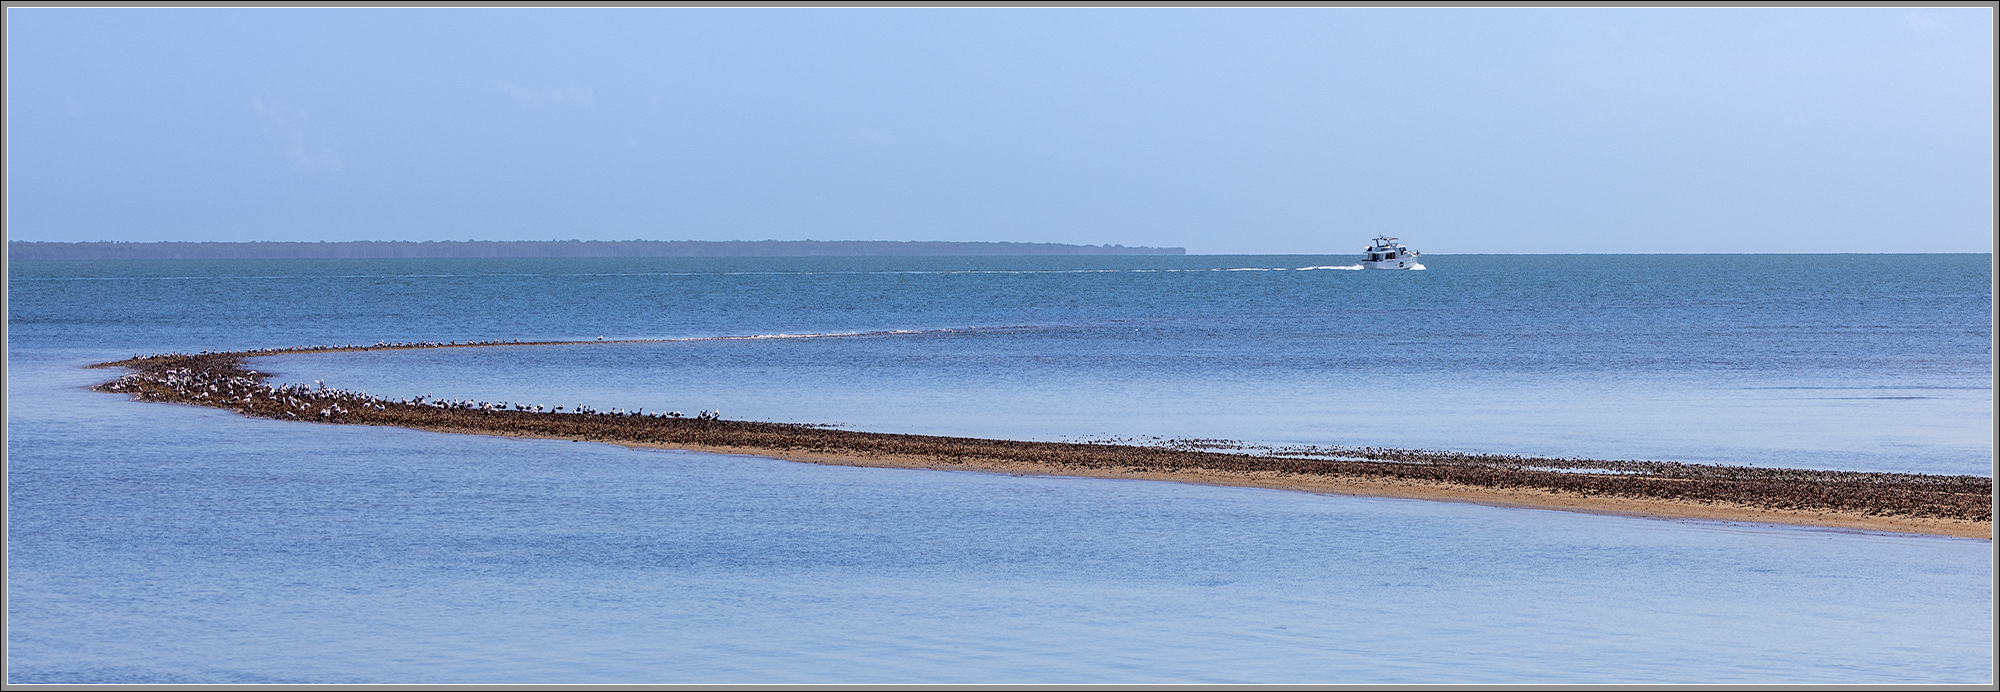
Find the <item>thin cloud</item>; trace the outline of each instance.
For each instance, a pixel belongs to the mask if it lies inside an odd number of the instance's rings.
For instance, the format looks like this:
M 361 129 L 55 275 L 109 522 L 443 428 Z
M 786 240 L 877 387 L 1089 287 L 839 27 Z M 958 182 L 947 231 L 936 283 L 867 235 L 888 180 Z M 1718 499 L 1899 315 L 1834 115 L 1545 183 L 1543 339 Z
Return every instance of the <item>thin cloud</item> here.
M 338 154 L 326 146 L 309 146 L 307 135 L 308 115 L 304 110 L 267 101 L 261 96 L 252 96 L 251 107 L 259 120 L 261 132 L 278 143 L 280 152 L 296 170 L 340 172 L 342 166 Z
M 1906 25 L 1911 30 L 1924 33 L 1944 33 L 1948 27 L 1943 19 L 1934 15 L 1922 14 L 1915 12 L 1906 12 L 1905 17 Z
M 528 87 L 501 79 L 493 79 L 492 83 L 517 103 L 524 106 L 538 107 L 568 104 L 589 108 L 594 106 L 594 95 L 592 90 L 572 82 L 563 87 L 539 88 Z

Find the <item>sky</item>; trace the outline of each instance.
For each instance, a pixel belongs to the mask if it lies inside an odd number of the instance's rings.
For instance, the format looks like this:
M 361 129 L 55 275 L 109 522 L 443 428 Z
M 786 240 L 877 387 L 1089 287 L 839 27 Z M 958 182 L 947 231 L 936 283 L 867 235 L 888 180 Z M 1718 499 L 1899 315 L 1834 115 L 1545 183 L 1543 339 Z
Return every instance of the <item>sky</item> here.
M 13 241 L 616 240 L 945 240 L 1180 246 L 1195 254 L 1344 254 L 1385 233 L 1427 253 L 1992 252 L 1994 233 L 1994 11 L 1990 8 L 1010 8 L 208 9 L 6 8 L 6 232 Z

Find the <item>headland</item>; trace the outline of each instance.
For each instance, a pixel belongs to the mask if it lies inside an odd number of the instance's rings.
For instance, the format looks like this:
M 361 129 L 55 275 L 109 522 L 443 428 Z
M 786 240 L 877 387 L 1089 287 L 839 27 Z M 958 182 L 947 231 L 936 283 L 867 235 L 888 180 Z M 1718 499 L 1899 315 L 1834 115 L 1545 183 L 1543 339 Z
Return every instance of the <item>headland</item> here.
M 233 352 L 149 355 L 92 366 L 127 368 L 127 374 L 92 388 L 141 400 L 226 408 L 251 417 L 339 424 L 384 425 L 439 432 L 567 440 L 767 457 L 820 464 L 1165 481 L 1681 519 L 1764 523 L 1992 539 L 1993 480 L 1988 477 L 1830 471 L 1635 461 L 1565 459 L 1363 447 L 1315 448 L 1259 454 L 1217 452 L 1186 444 L 1117 444 L 1019 441 L 846 431 L 817 425 L 743 421 L 655 412 L 550 409 L 522 404 L 429 398 L 387 399 L 319 385 L 272 385 L 243 361 L 250 357 L 324 352 L 626 343 L 597 341 L 487 341 L 318 346 Z
M 187 259 L 526 258 L 698 257 L 852 257 L 1118 255 L 1184 255 L 1185 248 L 1049 243 L 944 241 L 698 241 L 694 240 L 558 241 L 465 241 L 207 242 L 81 242 L 9 241 L 9 257 L 18 260 Z

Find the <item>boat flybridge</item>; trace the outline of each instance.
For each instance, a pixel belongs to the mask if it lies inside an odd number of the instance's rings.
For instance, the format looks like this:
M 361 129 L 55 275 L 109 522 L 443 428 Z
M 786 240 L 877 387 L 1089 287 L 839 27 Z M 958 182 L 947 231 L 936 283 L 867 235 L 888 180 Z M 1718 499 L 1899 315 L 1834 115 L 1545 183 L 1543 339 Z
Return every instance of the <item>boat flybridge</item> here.
M 1360 265 L 1366 269 L 1416 269 L 1423 267 L 1414 261 L 1421 253 L 1409 249 L 1398 242 L 1397 237 L 1377 236 L 1366 250 L 1366 256 Z

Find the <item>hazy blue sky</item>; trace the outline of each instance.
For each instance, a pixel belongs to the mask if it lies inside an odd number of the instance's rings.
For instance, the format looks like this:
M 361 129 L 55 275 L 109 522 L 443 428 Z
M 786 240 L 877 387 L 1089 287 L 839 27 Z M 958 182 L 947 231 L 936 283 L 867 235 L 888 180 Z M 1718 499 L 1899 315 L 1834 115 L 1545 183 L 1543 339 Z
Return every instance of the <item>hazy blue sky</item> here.
M 14 240 L 768 239 L 985 240 L 1183 246 L 1196 253 L 1352 253 L 1381 231 L 1428 252 L 1989 252 L 1993 249 L 1994 53 L 1992 9 L 482 9 L 7 9 L 7 231 Z

